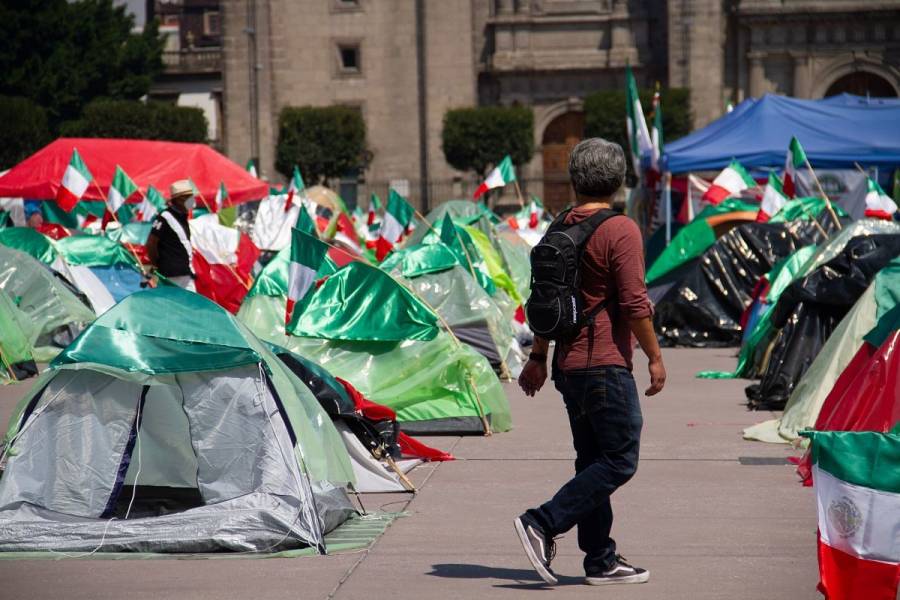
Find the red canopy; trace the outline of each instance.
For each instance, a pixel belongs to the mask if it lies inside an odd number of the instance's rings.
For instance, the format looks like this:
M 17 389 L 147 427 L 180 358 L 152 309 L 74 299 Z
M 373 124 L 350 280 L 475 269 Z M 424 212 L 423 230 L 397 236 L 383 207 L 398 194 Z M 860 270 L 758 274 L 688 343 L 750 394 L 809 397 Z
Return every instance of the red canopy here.
M 102 192 L 107 195 L 116 165 L 120 166 L 145 194 L 148 185 L 152 185 L 167 198 L 170 183 L 182 179 L 192 179 L 201 194 L 210 204 L 215 198 L 220 182 L 224 182 L 229 196 L 224 205 L 228 206 L 262 198 L 268 194 L 267 184 L 249 174 L 245 169 L 204 144 L 141 140 L 78 138 L 59 138 L 14 167 L 0 178 L 0 197 L 20 197 L 30 199 L 55 199 L 65 170 L 76 147 Z M 89 200 L 104 200 L 95 185 L 91 185 L 83 198 Z M 135 194 L 132 202 L 139 197 Z

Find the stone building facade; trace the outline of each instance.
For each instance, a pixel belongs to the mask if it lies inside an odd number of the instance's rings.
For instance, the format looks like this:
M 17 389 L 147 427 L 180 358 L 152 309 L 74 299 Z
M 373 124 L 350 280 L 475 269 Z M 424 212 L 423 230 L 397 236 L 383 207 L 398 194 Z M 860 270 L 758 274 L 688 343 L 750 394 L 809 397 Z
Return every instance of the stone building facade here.
M 348 173 L 346 194 L 352 195 L 360 181 L 372 189 L 392 183 L 422 207 L 469 191 L 474 177 L 453 171 L 441 152 L 441 122 L 447 109 L 482 104 L 522 104 L 534 107 L 536 156 L 519 171 L 529 189 L 553 202 L 564 202 L 569 195 L 565 160 L 569 150 L 583 135 L 582 99 L 592 91 L 623 88 L 625 65 L 631 65 L 641 86 L 690 87 L 695 126 L 702 126 L 722 115 L 727 103 L 768 92 L 813 98 L 845 91 L 897 96 L 900 85 L 900 0 L 221 0 L 224 78 L 224 147 L 238 163 L 257 156 L 263 175 L 280 180 L 273 167 L 278 115 L 283 106 L 344 104 L 359 108 L 365 120 L 372 159 L 363 174 Z

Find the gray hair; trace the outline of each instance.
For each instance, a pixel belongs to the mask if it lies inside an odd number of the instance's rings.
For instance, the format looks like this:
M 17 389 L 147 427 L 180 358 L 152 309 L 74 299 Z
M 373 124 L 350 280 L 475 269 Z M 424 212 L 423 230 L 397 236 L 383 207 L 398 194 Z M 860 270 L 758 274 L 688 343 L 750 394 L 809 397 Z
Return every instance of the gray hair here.
M 622 186 L 626 172 L 626 165 L 624 151 L 619 144 L 600 138 L 588 138 L 577 144 L 571 153 L 569 163 L 569 172 L 572 184 L 576 193 L 585 196 L 600 198 L 610 197 Z

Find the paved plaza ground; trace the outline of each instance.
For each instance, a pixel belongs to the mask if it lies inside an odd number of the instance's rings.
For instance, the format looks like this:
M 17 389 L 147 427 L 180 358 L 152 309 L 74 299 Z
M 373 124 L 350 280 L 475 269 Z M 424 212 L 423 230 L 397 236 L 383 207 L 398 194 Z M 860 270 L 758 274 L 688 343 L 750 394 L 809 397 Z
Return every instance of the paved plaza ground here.
M 453 453 L 459 460 L 417 468 L 411 477 L 420 489 L 417 495 L 366 495 L 361 499 L 368 510 L 405 511 L 369 549 L 331 556 L 284 559 L 58 560 L 0 561 L 0 599 L 231 599 L 447 599 L 560 597 L 671 600 L 817 598 L 816 519 L 812 489 L 800 487 L 792 466 L 776 461 L 798 453 L 790 448 L 741 440 L 741 428 L 770 417 L 774 413 L 747 412 L 742 402 L 745 380 L 695 380 L 696 370 L 734 368 L 733 350 L 664 350 L 670 380 L 663 394 L 642 399 L 645 423 L 638 475 L 614 496 L 614 536 L 623 555 L 652 572 L 649 584 L 593 588 L 581 584 L 581 560 L 573 531 L 562 538 L 554 567 L 562 583 L 553 589 L 543 585 L 530 567 L 513 532 L 512 519 L 526 508 L 544 501 L 571 475 L 573 454 L 562 402 L 550 385 L 534 398 L 526 398 L 513 383 L 505 385 L 513 411 L 514 431 L 489 437 L 435 437 L 424 441 Z M 3 423 L 28 384 L 0 387 L 0 417 Z M 646 363 L 638 356 L 635 371 L 641 392 L 647 385 Z

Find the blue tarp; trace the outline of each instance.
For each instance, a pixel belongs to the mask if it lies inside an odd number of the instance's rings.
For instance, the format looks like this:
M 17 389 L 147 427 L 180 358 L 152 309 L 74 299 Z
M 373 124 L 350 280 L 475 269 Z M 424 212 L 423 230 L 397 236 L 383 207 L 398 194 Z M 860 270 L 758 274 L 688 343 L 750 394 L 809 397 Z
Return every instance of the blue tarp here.
M 662 160 L 663 168 L 673 173 L 720 170 L 736 159 L 748 168 L 769 167 L 783 167 L 786 153 L 791 137 L 796 136 L 802 144 L 814 168 L 853 168 L 856 161 L 865 167 L 874 166 L 891 171 L 900 164 L 900 99 L 872 99 L 844 94 L 821 100 L 804 100 L 768 94 L 759 99 L 749 99 L 741 103 L 731 112 L 698 131 L 665 146 Z

